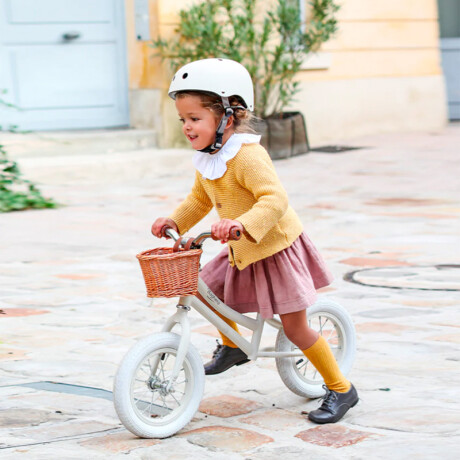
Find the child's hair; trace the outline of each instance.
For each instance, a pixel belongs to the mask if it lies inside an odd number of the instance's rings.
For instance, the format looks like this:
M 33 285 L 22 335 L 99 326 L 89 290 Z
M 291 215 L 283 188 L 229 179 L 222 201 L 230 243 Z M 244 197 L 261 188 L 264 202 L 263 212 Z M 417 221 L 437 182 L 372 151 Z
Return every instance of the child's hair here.
M 176 94 L 177 99 L 183 98 L 189 96 L 199 96 L 202 106 L 210 110 L 215 114 L 216 120 L 220 120 L 224 113 L 224 107 L 221 98 L 217 95 L 213 93 L 207 93 L 199 91 L 181 91 Z M 254 133 L 256 132 L 253 126 L 255 119 L 255 117 L 250 110 L 235 109 L 233 116 L 234 120 L 235 133 Z M 244 105 L 238 96 L 230 96 L 229 101 L 231 106 L 239 106 Z

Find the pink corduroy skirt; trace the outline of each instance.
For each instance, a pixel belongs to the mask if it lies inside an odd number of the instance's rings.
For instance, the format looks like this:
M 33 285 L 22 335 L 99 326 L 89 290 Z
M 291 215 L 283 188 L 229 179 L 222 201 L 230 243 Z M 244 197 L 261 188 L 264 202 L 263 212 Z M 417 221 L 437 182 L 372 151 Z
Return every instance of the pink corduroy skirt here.
M 228 255 L 228 248 L 226 248 L 212 260 L 206 264 L 200 273 L 201 278 L 214 293 L 218 297 L 229 306 L 240 313 L 259 312 L 264 319 L 272 318 L 274 314 L 282 314 L 296 312 L 305 309 L 316 301 L 316 290 L 330 284 L 333 278 L 320 254 L 306 234 L 302 233 L 290 247 L 271 256 L 250 265 L 241 271 L 229 264 Z

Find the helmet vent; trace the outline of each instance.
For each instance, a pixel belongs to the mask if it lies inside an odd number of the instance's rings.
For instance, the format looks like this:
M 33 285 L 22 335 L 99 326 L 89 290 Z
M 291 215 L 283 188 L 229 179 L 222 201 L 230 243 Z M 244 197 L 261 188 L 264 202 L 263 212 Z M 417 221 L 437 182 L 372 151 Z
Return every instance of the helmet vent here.
M 188 73 L 184 73 L 182 76 L 183 79 L 186 79 L 188 77 Z

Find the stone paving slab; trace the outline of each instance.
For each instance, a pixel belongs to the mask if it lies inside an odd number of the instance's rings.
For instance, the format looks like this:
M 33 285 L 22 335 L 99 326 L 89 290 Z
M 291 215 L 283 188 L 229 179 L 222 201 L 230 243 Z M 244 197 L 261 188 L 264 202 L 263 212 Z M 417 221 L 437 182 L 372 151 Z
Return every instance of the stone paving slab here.
M 453 124 L 440 133 L 393 134 L 356 139 L 354 145 L 367 148 L 334 155 L 315 153 L 275 162 L 276 168 L 309 235 L 325 257 L 336 279 L 322 294 L 344 305 L 352 314 L 357 330 L 357 356 L 350 377 L 360 393 L 360 403 L 338 424 L 319 428 L 301 414 L 317 408 L 319 401 L 302 399 L 285 389 L 272 359 L 261 359 L 207 378 L 201 410 L 178 435 L 162 440 L 141 440 L 127 432 L 118 420 L 111 401 L 89 395 L 61 393 L 18 385 L 40 382 L 54 382 L 111 391 L 116 368 L 126 351 L 141 337 L 160 330 L 166 318 L 174 311 L 174 299 L 147 299 L 135 253 L 170 243 L 153 239 L 149 233 L 154 217 L 167 214 L 186 195 L 193 180 L 190 150 L 145 150 L 96 156 L 28 157 L 20 160 L 26 175 L 39 182 L 43 190 L 64 205 L 58 209 L 2 214 L 0 218 L 0 330 L 0 458 L 63 459 L 193 459 L 223 458 L 233 460 L 375 458 L 380 459 L 434 458 L 453 459 L 457 457 L 460 423 L 458 398 L 460 349 L 458 337 L 460 293 L 454 290 L 460 281 L 456 270 L 440 271 L 434 267 L 460 264 L 459 125 Z M 192 341 L 206 361 L 215 347 L 215 333 L 197 313 L 191 312 Z M 267 325 L 261 347 L 272 347 L 277 332 Z M 209 242 L 202 260 L 208 261 L 222 249 L 219 243 Z M 212 213 L 198 225 L 194 233 L 207 229 L 216 218 Z M 345 279 L 354 271 L 361 285 Z M 396 290 L 388 284 L 403 280 Z

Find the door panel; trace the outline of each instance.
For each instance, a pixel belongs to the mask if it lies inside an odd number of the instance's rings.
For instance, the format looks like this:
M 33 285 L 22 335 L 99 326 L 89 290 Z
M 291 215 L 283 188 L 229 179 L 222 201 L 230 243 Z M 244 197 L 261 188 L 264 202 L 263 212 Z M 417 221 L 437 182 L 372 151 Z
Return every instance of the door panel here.
M 8 93 L 2 97 L 22 110 L 0 108 L 0 125 L 13 124 L 25 129 L 97 128 L 116 126 L 125 126 L 129 124 L 127 70 L 125 47 L 124 0 L 0 0 L 0 89 L 7 89 Z
M 41 46 L 24 48 L 19 48 L 10 52 L 11 64 L 17 77 L 18 92 L 17 97 L 17 103 L 22 109 L 73 108 L 110 106 L 116 97 L 116 87 L 113 81 L 113 77 L 117 71 L 116 62 L 114 58 L 114 45 L 107 44 L 91 45 L 91 50 L 89 54 L 86 45 L 76 45 L 72 47 L 72 53 L 68 53 L 66 47 L 46 47 Z M 33 74 L 33 78 L 28 77 Z
M 64 22 L 71 23 L 84 23 L 89 20 L 92 22 L 110 22 L 113 16 L 112 11 L 114 2 L 111 0 L 40 0 L 6 0 L 6 10 L 12 24 L 60 23 Z

